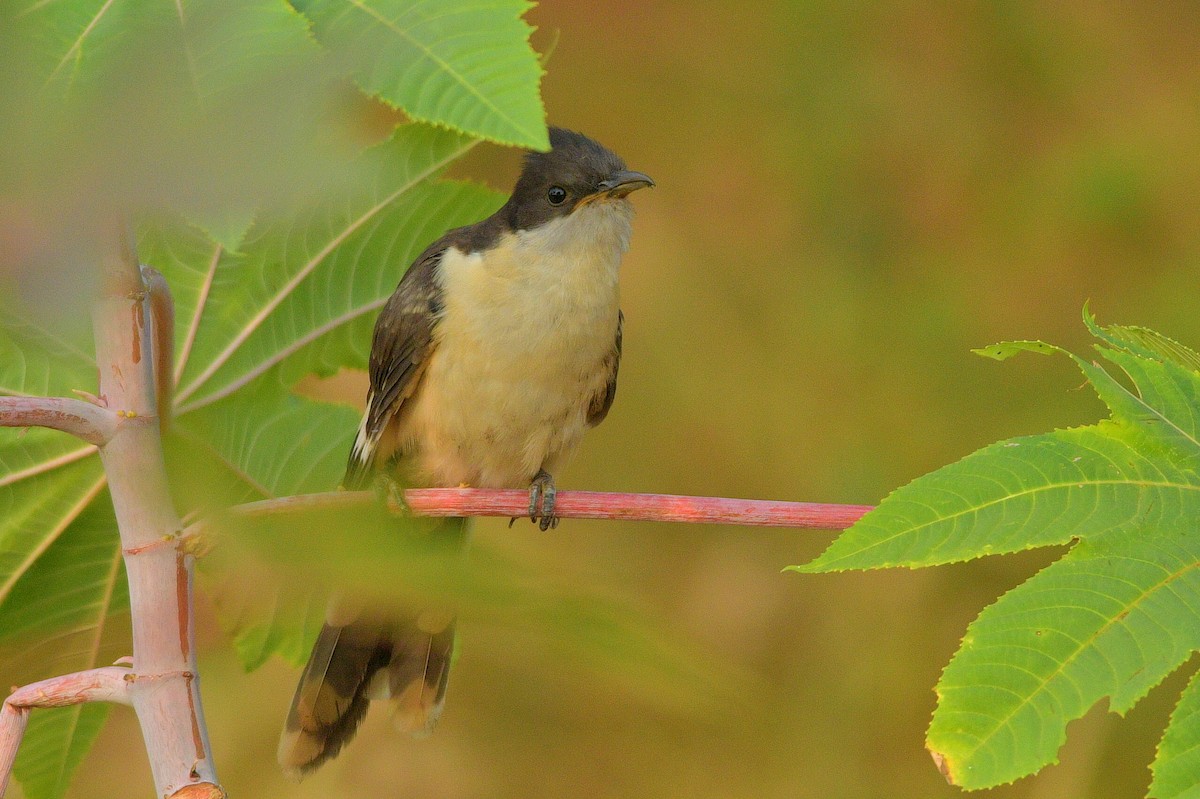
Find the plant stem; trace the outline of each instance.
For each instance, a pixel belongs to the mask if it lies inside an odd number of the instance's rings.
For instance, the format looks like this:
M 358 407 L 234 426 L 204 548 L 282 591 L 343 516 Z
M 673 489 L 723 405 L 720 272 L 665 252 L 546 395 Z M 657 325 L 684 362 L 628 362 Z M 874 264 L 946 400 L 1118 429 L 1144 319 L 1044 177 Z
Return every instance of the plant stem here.
M 828 530 L 847 528 L 872 508 L 866 506 L 670 495 L 572 491 L 558 491 L 554 514 L 564 518 L 613 519 L 785 527 Z M 529 495 L 527 491 L 459 488 L 411 489 L 404 492 L 405 502 L 417 516 L 482 516 L 521 517 L 528 514 Z M 341 507 L 362 507 L 376 501 L 376 494 L 368 491 L 339 491 L 278 498 L 236 506 L 228 511 L 240 516 L 251 517 L 303 512 Z M 196 534 L 207 523 L 203 519 L 187 528 L 185 535 Z
M 33 708 L 52 708 L 99 701 L 129 704 L 129 669 L 117 667 L 104 667 L 48 679 L 16 689 L 4 702 L 0 712 L 0 795 L 4 794 L 20 742 L 28 722 L 29 711 Z
M 225 796 L 215 777 L 200 700 L 193 633 L 192 556 L 173 547 L 149 547 L 176 534 L 182 526 L 168 491 L 159 424 L 122 425 L 100 451 L 121 535 L 129 586 L 133 640 L 133 663 L 129 693 L 142 730 L 158 796 Z M 173 327 L 173 318 L 153 318 L 154 313 L 169 313 L 169 305 L 151 303 L 134 256 L 125 248 L 122 259 L 106 264 L 105 291 L 93 312 L 100 391 L 110 408 L 129 418 L 154 417 L 158 413 L 154 374 L 171 375 L 170 367 L 156 369 L 151 331 L 156 327 Z
M 63 431 L 94 445 L 101 446 L 108 442 L 124 419 L 109 409 L 81 400 L 66 398 L 34 397 L 0 397 L 0 427 L 24 427 L 39 426 Z

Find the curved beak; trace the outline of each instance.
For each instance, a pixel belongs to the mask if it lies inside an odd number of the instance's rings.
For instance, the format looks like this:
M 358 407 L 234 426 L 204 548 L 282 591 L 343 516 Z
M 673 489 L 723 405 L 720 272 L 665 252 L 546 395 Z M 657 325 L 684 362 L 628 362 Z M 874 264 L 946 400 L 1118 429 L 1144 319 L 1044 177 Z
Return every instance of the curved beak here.
M 655 186 L 655 182 L 646 174 L 635 171 L 624 170 L 615 173 L 600 183 L 600 194 L 605 194 L 612 197 L 623 197 L 638 189 Z

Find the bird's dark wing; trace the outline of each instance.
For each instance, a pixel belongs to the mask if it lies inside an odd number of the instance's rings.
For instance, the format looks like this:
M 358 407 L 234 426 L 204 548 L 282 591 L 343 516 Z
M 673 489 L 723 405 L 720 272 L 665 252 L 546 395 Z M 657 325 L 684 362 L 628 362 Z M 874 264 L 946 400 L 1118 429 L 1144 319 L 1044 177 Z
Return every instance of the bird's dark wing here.
M 370 481 L 381 436 L 388 424 L 405 400 L 412 395 L 435 347 L 434 330 L 442 308 L 442 290 L 435 274 L 438 262 L 452 242 L 448 234 L 429 247 L 408 270 L 380 313 L 375 326 L 369 362 L 370 387 L 366 411 L 350 456 L 343 484 L 346 489 L 361 489 Z
M 618 373 L 622 351 L 623 325 L 623 313 L 619 311 L 615 336 L 614 346 L 606 362 L 608 369 L 608 378 L 605 388 L 594 395 L 589 406 L 587 421 L 589 425 L 593 427 L 601 423 L 607 415 L 615 397 Z

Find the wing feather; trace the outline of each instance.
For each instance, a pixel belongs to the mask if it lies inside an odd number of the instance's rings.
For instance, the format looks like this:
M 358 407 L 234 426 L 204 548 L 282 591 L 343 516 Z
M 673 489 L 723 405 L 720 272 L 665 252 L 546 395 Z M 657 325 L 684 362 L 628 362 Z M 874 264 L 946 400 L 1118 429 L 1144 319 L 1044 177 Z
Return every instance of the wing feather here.
M 615 398 L 618 372 L 622 353 L 623 327 L 623 313 L 619 311 L 615 337 L 614 346 L 606 363 L 608 367 L 608 379 L 604 388 L 593 396 L 589 405 L 587 421 L 589 426 L 594 427 L 602 422 L 607 415 Z
M 349 459 L 343 485 L 346 489 L 361 489 L 368 483 L 375 467 L 381 438 L 388 424 L 404 402 L 415 392 L 422 374 L 435 347 L 435 330 L 442 307 L 442 289 L 436 273 L 437 265 L 451 242 L 445 237 L 430 246 L 406 273 L 380 313 L 375 325 L 369 364 L 370 387 L 365 414 Z

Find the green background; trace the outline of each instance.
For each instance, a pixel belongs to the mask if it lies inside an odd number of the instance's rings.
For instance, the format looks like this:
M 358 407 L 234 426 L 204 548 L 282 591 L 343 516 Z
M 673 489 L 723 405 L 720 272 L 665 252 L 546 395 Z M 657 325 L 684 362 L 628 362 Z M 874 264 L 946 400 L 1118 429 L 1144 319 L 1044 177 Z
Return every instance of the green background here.
M 1101 321 L 1148 325 L 1193 346 L 1200 344 L 1200 320 L 1191 309 L 1200 256 L 1196 188 L 1200 183 L 1200 11 L 1188 4 L 1003 3 L 927 4 L 579 2 L 548 2 L 529 13 L 539 50 L 559 38 L 542 88 L 551 121 L 596 136 L 659 183 L 636 197 L 635 236 L 624 266 L 625 353 L 616 405 L 559 481 L 560 487 L 872 503 L 900 484 L 1000 438 L 1092 422 L 1104 411 L 1064 359 L 1023 358 L 1001 366 L 968 351 L 1004 338 L 1041 338 L 1083 353 L 1090 341 L 1078 317 L 1086 300 Z M 584 596 L 609 597 L 664 632 L 668 644 L 719 678 L 689 679 L 629 656 L 620 670 L 517 616 L 465 617 L 446 715 L 429 741 L 403 739 L 379 713 L 338 761 L 294 787 L 274 767 L 274 748 L 297 673 L 277 660 L 245 676 L 206 606 L 201 608 L 201 659 L 207 715 L 219 775 L 233 795 L 496 797 L 949 797 L 960 793 L 945 784 L 922 747 L 935 682 L 971 617 L 1055 554 L 1035 553 L 918 572 L 802 576 L 778 571 L 818 554 L 832 534 L 797 531 L 566 521 L 553 533 L 486 520 L 476 534 L 499 550 L 533 561 Z M 1182 682 L 1178 674 L 1120 721 L 1100 707 L 1072 727 L 1060 766 L 989 795 L 1008 797 L 1143 796 L 1153 750 Z M 148 795 L 152 790 L 133 714 L 119 710 L 86 760 L 70 795 Z M 482 145 L 452 172 L 507 190 L 520 166 L 516 153 Z M 310 391 L 359 402 L 363 378 L 351 374 Z

